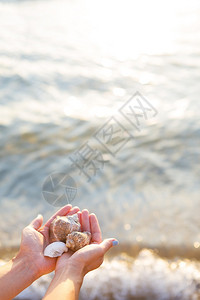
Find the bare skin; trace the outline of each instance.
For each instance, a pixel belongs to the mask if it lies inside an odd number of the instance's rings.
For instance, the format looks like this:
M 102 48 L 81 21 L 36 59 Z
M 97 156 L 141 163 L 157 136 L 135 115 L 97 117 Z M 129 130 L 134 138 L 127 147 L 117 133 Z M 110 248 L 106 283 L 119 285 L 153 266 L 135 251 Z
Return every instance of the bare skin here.
M 89 214 L 88 210 L 84 210 L 78 213 L 80 222 L 81 223 L 82 231 L 90 231 L 92 235 L 92 240 L 90 245 L 86 246 L 74 253 L 70 251 L 64 254 L 58 258 L 56 265 L 55 271 L 55 275 L 45 295 L 44 300 L 51 300 L 55 299 L 64 300 L 77 300 L 78 298 L 80 289 L 85 275 L 89 272 L 97 268 L 102 264 L 104 257 L 105 253 L 114 245 L 118 243 L 115 238 L 107 239 L 102 242 L 102 239 L 100 227 L 97 218 L 94 214 Z
M 55 270 L 55 275 L 48 289 L 44 299 L 52 300 L 57 298 L 61 300 L 66 299 L 71 300 L 78 299 L 79 291 L 81 287 L 85 274 L 101 265 L 104 255 L 113 245 L 112 243 L 116 239 L 109 239 L 102 241 L 101 233 L 97 218 L 94 214 L 90 214 L 86 209 L 80 212 L 78 207 L 73 207 L 70 205 L 66 205 L 58 211 L 43 225 L 43 217 L 40 215 L 36 218 L 23 230 L 21 243 L 19 253 L 10 261 L 0 268 L 0 300 L 8 300 L 12 299 L 41 276 Z M 75 214 L 78 213 L 79 218 L 81 225 L 83 231 L 90 231 L 92 235 L 91 244 L 74 253 L 70 251 L 64 254 L 59 258 L 54 258 L 44 257 L 43 253 L 44 249 L 49 243 L 49 226 L 56 216 L 63 216 Z
M 57 258 L 52 258 L 44 257 L 43 252 L 44 248 L 49 244 L 49 228 L 50 224 L 54 218 L 58 215 L 60 216 L 71 215 L 78 212 L 80 208 L 76 207 L 72 208 L 72 205 L 67 205 L 62 208 L 55 214 L 42 226 L 43 221 L 43 217 L 40 215 L 36 218 L 26 227 L 24 229 L 22 233 L 22 238 L 19 253 L 10 261 L 4 265 L 0 269 L 0 300 L 7 300 L 12 299 L 23 290 L 27 287 L 34 281 L 43 275 L 51 272 L 55 269 Z

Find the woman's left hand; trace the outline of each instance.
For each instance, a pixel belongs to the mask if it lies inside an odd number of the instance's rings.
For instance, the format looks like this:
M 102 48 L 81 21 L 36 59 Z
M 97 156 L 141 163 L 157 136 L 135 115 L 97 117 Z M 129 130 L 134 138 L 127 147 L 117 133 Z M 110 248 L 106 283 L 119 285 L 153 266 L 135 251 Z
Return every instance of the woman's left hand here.
M 44 256 L 43 252 L 45 248 L 49 243 L 49 228 L 51 223 L 56 216 L 63 216 L 75 214 L 79 211 L 79 207 L 73 207 L 73 209 L 71 205 L 67 205 L 58 210 L 42 227 L 43 219 L 42 215 L 38 215 L 28 226 L 24 228 L 22 234 L 22 238 L 19 252 L 16 257 L 23 259 L 26 266 L 31 268 L 34 271 L 37 278 L 43 275 L 51 272 L 55 269 L 56 263 L 57 258 L 52 258 Z

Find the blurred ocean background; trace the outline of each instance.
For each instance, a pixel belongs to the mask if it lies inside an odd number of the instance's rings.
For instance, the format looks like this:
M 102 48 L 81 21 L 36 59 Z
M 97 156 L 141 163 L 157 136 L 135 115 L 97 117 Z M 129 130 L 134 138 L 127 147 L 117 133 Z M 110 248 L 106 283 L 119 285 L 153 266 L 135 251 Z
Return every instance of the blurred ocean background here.
M 46 219 L 57 210 L 42 198 L 42 186 L 47 176 L 53 172 L 65 172 L 72 175 L 77 184 L 78 192 L 73 204 L 97 213 L 104 237 L 116 237 L 121 245 L 112 251 L 101 268 L 87 275 L 81 293 L 81 299 L 191 299 L 196 300 L 200 299 L 200 119 L 200 0 L 139 1 L 53 0 L 0 0 L 0 220 L 0 251 L 2 263 L 16 252 L 20 242 L 21 231 L 38 213 L 42 213 Z M 92 141 L 94 132 L 111 117 L 118 114 L 118 109 L 138 90 L 159 112 L 154 119 L 149 120 L 139 134 L 125 119 L 123 126 L 136 137 L 127 143 L 114 158 L 97 143 L 95 145 L 108 161 L 90 183 L 77 169 L 72 171 L 69 156 L 87 141 Z M 41 299 L 52 275 L 48 275 L 39 280 L 15 299 Z

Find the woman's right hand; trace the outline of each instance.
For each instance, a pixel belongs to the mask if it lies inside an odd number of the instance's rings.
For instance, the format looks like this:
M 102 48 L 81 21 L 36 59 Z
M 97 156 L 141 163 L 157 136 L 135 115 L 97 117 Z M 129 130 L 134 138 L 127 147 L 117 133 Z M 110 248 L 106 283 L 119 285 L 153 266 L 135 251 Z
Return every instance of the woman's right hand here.
M 118 244 L 117 240 L 113 238 L 102 241 L 100 227 L 97 218 L 94 214 L 89 214 L 88 210 L 83 210 L 82 212 L 78 212 L 79 219 L 81 226 L 82 231 L 87 231 L 91 232 L 91 244 L 84 247 L 76 252 L 69 251 L 63 254 L 57 259 L 55 271 L 55 275 L 45 295 L 44 300 L 50 300 L 57 299 L 62 300 L 67 299 L 74 300 L 78 300 L 79 296 L 79 293 L 83 280 L 85 274 L 97 268 L 102 264 L 104 255 L 111 247 Z
M 79 250 L 75 252 L 69 251 L 61 256 L 57 260 L 55 271 L 57 273 L 59 273 L 66 268 L 66 265 L 75 271 L 76 269 L 83 278 L 86 273 L 97 268 L 102 264 L 104 257 L 105 253 L 113 246 L 118 244 L 118 241 L 114 238 L 106 239 L 102 242 L 101 232 L 98 220 L 95 214 L 89 214 L 88 210 L 84 209 L 82 212 L 78 212 L 80 223 L 81 223 L 82 231 L 87 231 L 91 232 L 91 244 L 86 246 Z

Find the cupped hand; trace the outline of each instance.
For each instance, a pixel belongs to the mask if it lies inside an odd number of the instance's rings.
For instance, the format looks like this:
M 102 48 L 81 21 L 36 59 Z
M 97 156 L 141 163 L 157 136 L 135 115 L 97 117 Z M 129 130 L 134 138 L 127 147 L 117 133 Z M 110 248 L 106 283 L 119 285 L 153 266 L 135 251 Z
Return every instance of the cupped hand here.
M 97 268 L 102 264 L 104 257 L 105 253 L 113 246 L 118 244 L 118 242 L 115 238 L 105 239 L 103 242 L 100 227 L 97 218 L 95 214 L 89 214 L 88 210 L 84 209 L 82 212 L 78 212 L 79 220 L 81 224 L 82 231 L 87 231 L 91 232 L 91 242 L 90 244 L 75 252 L 69 251 L 66 253 L 62 254 L 62 256 L 57 259 L 56 267 L 54 272 L 58 272 L 64 269 L 66 265 L 70 265 L 73 268 L 81 271 L 83 276 L 87 273 Z
M 42 215 L 38 215 L 28 226 L 23 229 L 21 243 L 19 252 L 17 256 L 25 259 L 25 263 L 31 266 L 30 267 L 34 269 L 37 277 L 41 277 L 40 276 L 51 272 L 55 269 L 56 263 L 57 258 L 52 258 L 44 256 L 43 252 L 45 248 L 49 243 L 49 228 L 51 223 L 56 216 L 63 216 L 75 214 L 79 211 L 79 207 L 73 207 L 73 209 L 71 205 L 67 205 L 58 210 L 42 227 L 43 219 Z

